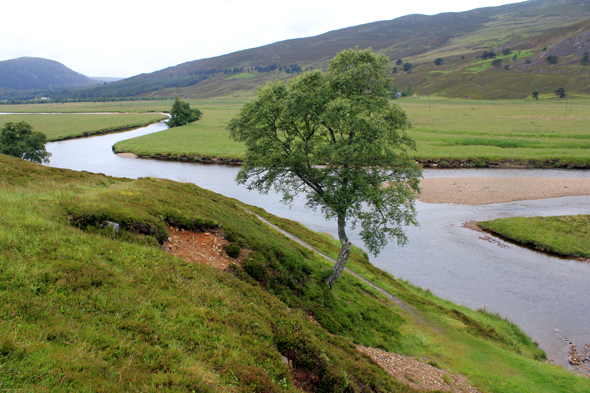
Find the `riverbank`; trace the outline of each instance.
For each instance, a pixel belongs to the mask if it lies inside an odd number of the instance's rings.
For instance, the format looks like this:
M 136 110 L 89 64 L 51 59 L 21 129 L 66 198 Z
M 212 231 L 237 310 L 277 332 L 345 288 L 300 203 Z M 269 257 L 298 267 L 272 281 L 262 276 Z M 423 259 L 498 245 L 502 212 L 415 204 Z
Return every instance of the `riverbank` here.
M 421 194 L 417 197 L 421 201 L 427 203 L 447 203 L 473 205 L 481 205 L 526 200 L 532 200 L 573 196 L 590 195 L 590 178 L 508 178 L 476 177 L 456 178 L 426 178 L 420 182 Z

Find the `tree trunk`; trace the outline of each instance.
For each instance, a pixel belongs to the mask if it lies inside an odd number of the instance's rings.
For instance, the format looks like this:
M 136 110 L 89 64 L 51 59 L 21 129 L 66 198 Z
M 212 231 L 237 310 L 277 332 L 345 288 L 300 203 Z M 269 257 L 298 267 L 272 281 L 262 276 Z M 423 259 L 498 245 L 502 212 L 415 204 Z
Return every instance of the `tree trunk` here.
M 349 257 L 352 244 L 348 239 L 345 230 L 346 221 L 344 216 L 338 215 L 338 231 L 339 239 L 341 243 L 341 250 L 338 257 L 337 261 L 333 269 L 333 275 L 326 279 L 326 282 L 329 286 L 331 290 L 334 283 L 342 274 Z

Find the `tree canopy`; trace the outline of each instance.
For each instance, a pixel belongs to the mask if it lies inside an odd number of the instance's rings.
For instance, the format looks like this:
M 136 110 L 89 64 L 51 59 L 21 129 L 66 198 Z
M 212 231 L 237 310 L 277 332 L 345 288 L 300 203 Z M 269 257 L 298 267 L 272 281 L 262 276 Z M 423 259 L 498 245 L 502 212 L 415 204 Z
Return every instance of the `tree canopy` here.
M 38 163 L 48 163 L 51 153 L 46 151 L 45 146 L 47 140 L 45 134 L 33 130 L 30 124 L 23 122 L 14 123 L 10 122 L 5 124 L 0 133 L 0 153 L 20 158 Z
M 199 109 L 195 108 L 190 108 L 189 103 L 181 101 L 177 95 L 172 106 L 170 113 L 171 116 L 169 121 L 167 123 L 170 128 L 185 125 L 200 119 L 202 115 L 202 113 Z
M 346 235 L 346 224 L 361 225 L 360 234 L 368 250 L 375 256 L 386 245 L 389 239 L 396 239 L 399 245 L 406 242 L 403 225 L 416 224 L 414 201 L 422 171 L 408 153 L 408 149 L 415 149 L 415 143 L 406 132 L 410 123 L 404 111 L 397 104 L 390 104 L 388 100 L 391 83 L 387 71 L 387 58 L 367 50 L 345 50 L 331 60 L 327 73 L 313 71 L 293 79 L 287 84 L 281 81 L 267 84 L 228 124 L 231 138 L 245 142 L 247 148 L 245 161 L 237 176 L 237 181 L 250 189 L 265 193 L 272 189 L 282 194 L 284 202 L 290 203 L 297 194 L 304 193 L 309 208 L 320 210 L 328 220 L 336 217 L 341 250 L 332 274 L 326 281 L 330 287 L 343 272 L 352 245 Z
M 562 98 L 566 96 L 565 89 L 562 87 L 560 87 L 553 92 L 560 98 Z

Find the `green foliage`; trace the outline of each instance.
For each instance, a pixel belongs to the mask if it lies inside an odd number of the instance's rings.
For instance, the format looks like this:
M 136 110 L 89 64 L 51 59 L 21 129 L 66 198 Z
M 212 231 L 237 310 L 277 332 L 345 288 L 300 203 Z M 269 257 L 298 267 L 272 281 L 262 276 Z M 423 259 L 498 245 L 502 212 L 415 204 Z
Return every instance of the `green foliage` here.
M 532 96 L 533 99 L 538 100 L 539 92 L 537 91 L 533 91 Z
M 560 87 L 553 92 L 560 98 L 562 98 L 566 96 L 565 89 L 562 87 Z
M 402 63 L 404 63 L 402 59 L 398 59 L 395 64 L 397 65 L 395 66 L 400 66 L 404 64 Z
M 546 61 L 550 64 L 552 65 L 557 64 L 559 59 L 558 56 L 552 55 L 548 56 L 547 55 Z
M 228 256 L 232 258 L 236 258 L 240 254 L 240 250 L 241 250 L 239 245 L 235 243 L 230 243 L 226 245 L 225 244 L 224 249 L 225 251 Z
M 0 153 L 8 155 L 38 163 L 48 163 L 51 153 L 47 152 L 45 148 L 46 138 L 45 134 L 37 131 L 33 131 L 32 127 L 26 122 L 21 122 L 15 123 L 9 122 L 5 124 L 0 133 Z
M 512 52 L 512 50 L 508 48 L 506 48 L 502 50 L 502 55 L 507 56 L 511 54 Z
M 435 58 L 434 63 L 437 67 L 438 66 L 442 65 L 444 63 L 444 59 L 440 57 L 436 59 Z
M 485 51 L 481 56 L 484 60 L 487 59 L 494 58 L 498 56 L 492 51 Z
M 344 231 L 347 222 L 360 222 L 362 238 L 369 250 L 375 254 L 386 244 L 388 237 L 396 238 L 401 244 L 406 240 L 401 226 L 415 223 L 414 198 L 411 189 L 416 190 L 421 172 L 406 151 L 415 147 L 405 130 L 409 125 L 406 114 L 397 106 L 388 102 L 390 81 L 387 76 L 387 59 L 383 56 L 377 56 L 370 50 L 350 50 L 342 52 L 331 61 L 328 73 L 312 72 L 294 79 L 288 86 L 281 82 L 272 83 L 260 90 L 255 99 L 245 104 L 238 116 L 229 122 L 228 128 L 233 139 L 245 142 L 247 150 L 245 161 L 237 177 L 238 182 L 246 184 L 248 188 L 266 193 L 273 188 L 283 195 L 284 202 L 290 202 L 296 193 L 305 192 L 309 208 L 320 208 L 327 218 L 336 217 L 343 248 L 349 244 Z
M 405 62 L 403 66 L 404 71 L 408 73 L 411 73 L 413 68 L 414 68 L 414 65 L 408 62 Z
M 190 104 L 186 102 L 180 100 L 177 95 L 170 111 L 171 118 L 167 123 L 170 128 L 181 126 L 191 123 L 200 119 L 202 115 L 202 113 L 199 109 L 195 108 L 190 109 Z
M 491 231 L 509 239 L 534 248 L 540 250 L 568 257 L 577 257 L 590 258 L 590 244 L 588 240 L 590 236 L 590 215 L 579 215 L 575 216 L 553 217 L 534 217 L 528 218 L 516 217 L 479 222 L 484 229 Z
M 580 61 L 581 65 L 588 65 L 590 62 L 590 54 L 587 50 L 583 55 Z
M 494 59 L 491 63 L 492 66 L 494 67 L 498 67 L 502 65 L 503 61 L 503 59 Z

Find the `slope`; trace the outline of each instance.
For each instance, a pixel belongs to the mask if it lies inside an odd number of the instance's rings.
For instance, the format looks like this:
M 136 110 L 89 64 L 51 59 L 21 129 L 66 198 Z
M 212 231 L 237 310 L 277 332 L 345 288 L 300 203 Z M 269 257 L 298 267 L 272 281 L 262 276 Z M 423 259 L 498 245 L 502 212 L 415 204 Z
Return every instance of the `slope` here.
M 482 390 L 495 392 L 510 391 L 564 392 L 588 390 L 588 380 L 541 361 L 543 354 L 515 325 L 483 311 L 474 311 L 448 303 L 376 269 L 356 250 L 349 266 L 410 305 L 411 312 L 388 300 L 384 295 L 350 275 L 344 275 L 332 292 L 322 282 L 329 265 L 245 211 L 250 209 L 332 255 L 338 246 L 297 224 L 192 185 L 151 178 L 132 180 L 44 167 L 0 155 L 0 368 L 2 389 L 69 391 L 252 391 L 261 392 L 296 391 L 296 378 L 303 375 L 309 383 L 306 391 L 411 392 L 358 352 L 351 342 L 417 356 L 452 373 L 463 373 Z M 248 255 L 225 272 L 178 258 L 163 251 L 160 244 L 170 237 L 166 224 L 174 228 L 217 233 Z
M 0 61 L 0 88 L 10 90 L 32 90 L 61 89 L 90 86 L 98 83 L 89 78 L 70 69 L 64 65 L 56 61 L 41 58 L 29 57 L 23 57 L 15 59 Z

